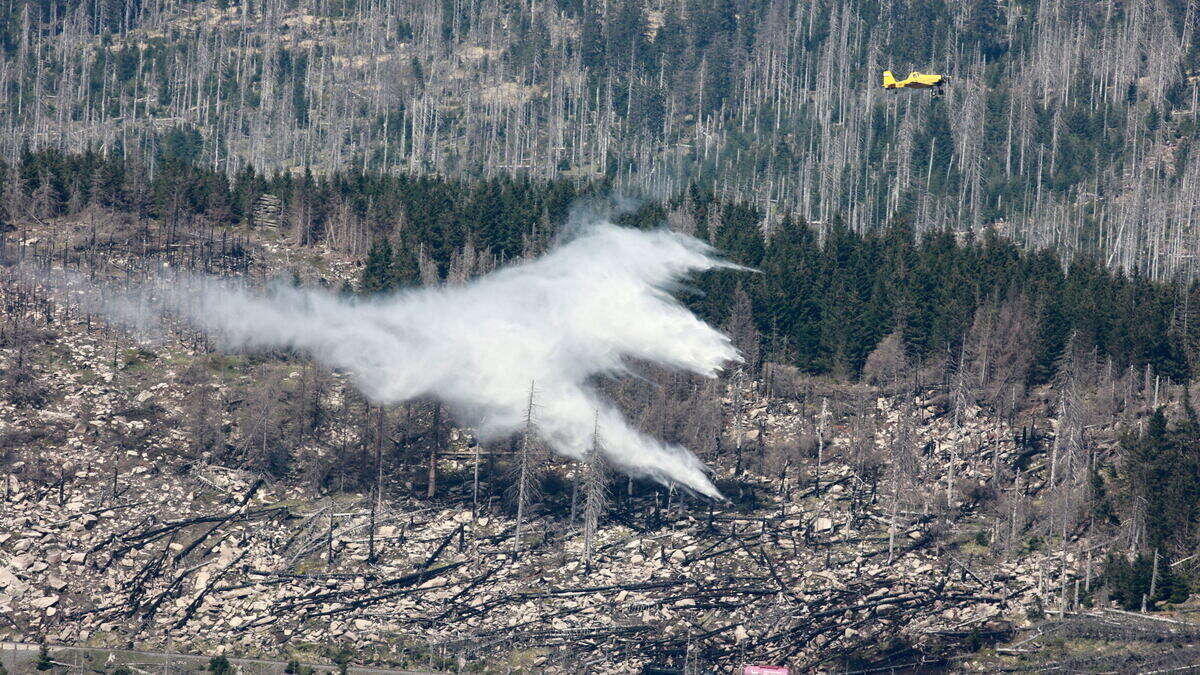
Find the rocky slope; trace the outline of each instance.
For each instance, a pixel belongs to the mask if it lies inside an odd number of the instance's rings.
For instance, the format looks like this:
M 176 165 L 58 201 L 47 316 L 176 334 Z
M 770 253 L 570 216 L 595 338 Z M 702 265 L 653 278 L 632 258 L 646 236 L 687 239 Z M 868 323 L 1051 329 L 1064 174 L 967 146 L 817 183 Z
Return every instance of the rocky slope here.
M 214 359 L 194 336 L 177 335 L 144 345 L 105 328 L 84 313 L 40 298 L 31 283 L 9 275 L 3 287 L 5 339 L 0 341 L 0 366 L 10 385 L 0 407 L 5 482 L 0 495 L 0 640 L 13 640 L 192 651 L 320 657 L 348 647 L 356 662 L 441 669 L 522 667 L 561 672 L 629 672 L 648 665 L 703 669 L 751 662 L 782 663 L 806 670 L 880 661 L 900 663 L 951 658 L 965 637 L 1001 638 L 1032 611 L 1073 600 L 1064 590 L 1092 577 L 1090 545 L 1078 537 L 1054 545 L 1030 546 L 1015 491 L 1037 499 L 1039 464 L 1012 424 L 971 406 L 954 418 L 929 391 L 911 400 L 856 389 L 857 417 L 838 407 L 821 416 L 821 394 L 836 401 L 846 392 L 827 382 L 809 382 L 810 394 L 768 397 L 764 383 L 746 383 L 725 395 L 726 451 L 709 459 L 730 502 L 713 504 L 623 480 L 601 522 L 594 561 L 584 564 L 581 525 L 563 500 L 546 499 L 517 541 L 514 516 L 494 501 L 473 509 L 471 476 L 477 455 L 466 430 L 453 430 L 438 469 L 446 479 L 434 500 L 384 475 L 384 498 L 301 481 L 301 467 L 276 480 L 221 464 L 220 454 L 188 450 L 187 405 L 197 367 L 212 375 L 221 405 L 212 424 L 227 430 L 234 422 L 233 391 L 273 367 L 286 388 L 301 380 L 303 367 L 285 359 Z M 275 240 L 246 244 L 264 266 L 300 259 Z M 550 460 L 546 470 L 569 484 L 576 467 Z M 325 260 L 323 270 L 335 280 L 354 271 Z M 347 459 L 327 445 L 312 455 L 335 463 Z M 329 421 L 322 434 L 358 434 Z M 345 396 L 336 374 L 327 397 Z

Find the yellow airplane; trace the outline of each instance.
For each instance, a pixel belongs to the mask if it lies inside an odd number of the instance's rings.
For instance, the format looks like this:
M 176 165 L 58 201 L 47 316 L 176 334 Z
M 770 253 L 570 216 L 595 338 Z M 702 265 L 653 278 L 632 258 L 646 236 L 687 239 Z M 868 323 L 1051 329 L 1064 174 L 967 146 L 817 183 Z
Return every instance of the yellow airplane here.
M 883 88 L 888 89 L 910 88 L 925 89 L 933 88 L 939 92 L 947 79 L 944 76 L 935 74 L 925 74 L 915 71 L 911 72 L 909 76 L 902 80 L 897 80 L 893 75 L 891 71 L 884 71 L 883 76 Z

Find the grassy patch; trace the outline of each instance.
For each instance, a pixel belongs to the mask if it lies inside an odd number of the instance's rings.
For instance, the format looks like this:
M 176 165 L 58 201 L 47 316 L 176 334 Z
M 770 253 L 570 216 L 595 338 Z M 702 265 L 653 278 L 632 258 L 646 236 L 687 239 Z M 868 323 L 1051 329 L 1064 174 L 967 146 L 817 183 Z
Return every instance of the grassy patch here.
M 133 373 L 139 373 L 146 370 L 159 359 L 157 354 L 141 347 L 129 348 L 122 351 L 119 358 L 119 369 Z

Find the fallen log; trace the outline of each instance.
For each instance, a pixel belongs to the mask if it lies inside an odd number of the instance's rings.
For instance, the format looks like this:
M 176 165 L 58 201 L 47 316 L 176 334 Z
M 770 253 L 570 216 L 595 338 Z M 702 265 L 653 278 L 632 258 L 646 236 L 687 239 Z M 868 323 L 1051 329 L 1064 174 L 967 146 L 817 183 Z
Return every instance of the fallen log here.
M 380 602 L 411 593 L 432 590 L 445 587 L 446 585 L 432 587 L 416 588 L 405 587 L 395 591 L 374 596 L 350 601 L 343 600 L 337 601 L 343 603 L 344 607 L 307 614 L 310 617 L 325 616 L 367 607 Z M 427 578 L 435 578 L 467 564 L 464 562 L 454 562 L 437 569 L 433 575 Z M 415 584 L 428 573 L 424 571 L 418 575 L 409 575 L 415 577 L 409 585 Z
M 250 488 L 242 498 L 237 508 L 223 519 L 217 522 L 210 528 L 191 543 L 180 551 L 174 558 L 175 562 L 180 562 L 212 535 L 216 530 L 226 523 L 236 515 L 240 514 L 253 496 L 265 482 L 262 478 L 259 478 Z
M 461 532 L 466 524 L 461 524 L 453 531 L 444 538 L 439 545 L 421 566 L 421 569 L 428 569 L 433 562 L 438 558 L 455 536 Z
M 172 627 L 176 630 L 181 629 L 192 617 L 203 601 L 204 598 L 215 588 L 217 583 L 236 565 L 249 553 L 250 549 L 247 548 L 234 560 L 212 577 L 205 586 L 186 607 L 182 616 Z

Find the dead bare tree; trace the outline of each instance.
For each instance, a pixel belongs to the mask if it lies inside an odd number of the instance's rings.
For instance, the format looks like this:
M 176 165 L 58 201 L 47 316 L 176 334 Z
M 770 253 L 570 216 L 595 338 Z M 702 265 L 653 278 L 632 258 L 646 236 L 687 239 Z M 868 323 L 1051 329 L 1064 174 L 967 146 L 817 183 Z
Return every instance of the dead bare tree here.
M 383 454 L 382 450 L 383 444 L 385 408 L 380 404 L 377 410 L 376 428 L 374 441 L 375 451 L 375 462 L 376 474 L 371 496 L 369 530 L 368 539 L 368 562 L 373 563 L 377 560 L 376 539 L 376 524 L 382 503 Z
M 868 382 L 889 392 L 901 391 L 901 382 L 909 367 L 908 361 L 904 346 L 902 330 L 896 330 L 883 339 L 868 356 L 863 368 L 863 376 Z
M 180 378 L 190 386 L 183 402 L 182 411 L 183 420 L 187 435 L 190 455 L 197 458 L 211 455 L 222 449 L 225 440 L 218 410 L 214 399 L 216 393 L 211 384 L 211 377 L 204 367 L 197 365 L 186 370 Z
M 902 396 L 895 429 L 890 446 L 890 468 L 892 488 L 888 542 L 888 562 L 891 563 L 895 554 L 895 538 L 899 525 L 898 519 L 901 495 L 916 472 L 917 468 L 915 441 L 916 410 L 913 404 L 914 394 L 906 391 Z
M 819 496 L 821 493 L 821 470 L 824 460 L 824 453 L 830 413 L 827 398 L 822 398 L 821 407 L 818 413 L 814 428 L 816 437 L 817 453 L 816 463 L 813 474 L 814 478 L 815 493 Z
M 761 337 L 754 322 L 751 300 L 739 281 L 734 289 L 733 300 L 728 319 L 722 328 L 730 337 L 744 360 L 745 368 L 752 377 L 758 374 L 760 365 L 761 347 Z
M 438 454 L 442 447 L 443 407 L 441 401 L 435 401 L 433 419 L 431 425 L 432 439 L 431 439 L 427 470 L 426 498 L 431 499 L 435 496 L 437 484 Z
M 590 571 L 594 555 L 595 539 L 599 522 L 607 506 L 607 491 L 608 477 L 598 432 L 598 418 L 593 432 L 592 445 L 584 461 L 584 491 L 583 532 L 584 536 L 583 561 L 586 568 Z
M 1074 517 L 1087 491 L 1088 479 L 1094 466 L 1094 459 L 1088 451 L 1085 431 L 1091 420 L 1090 408 L 1091 402 L 1087 394 L 1093 360 L 1090 354 L 1083 350 L 1076 334 L 1071 335 L 1058 364 L 1058 370 L 1054 382 L 1058 397 L 1058 426 L 1052 447 L 1047 481 L 1052 501 L 1050 530 L 1062 532 L 1074 525 Z
M 279 374 L 263 366 L 258 377 L 250 387 L 245 401 L 238 411 L 238 443 L 249 469 L 273 476 L 281 476 L 289 470 L 292 458 L 292 446 L 284 423 L 283 408 L 278 397 L 282 389 L 282 379 Z
M 962 428 L 969 403 L 968 398 L 965 346 L 960 351 L 956 367 L 951 377 L 950 397 L 951 417 L 951 424 L 956 429 Z M 948 443 L 949 455 L 947 466 L 945 496 L 947 513 L 953 510 L 956 467 L 959 458 L 960 450 L 956 442 Z
M 535 391 L 534 383 L 531 382 L 525 417 L 525 423 L 519 445 L 514 467 L 514 482 L 511 488 L 516 509 L 516 519 L 512 553 L 517 556 L 522 549 L 522 534 L 526 520 L 533 505 L 537 501 L 540 488 L 540 472 L 539 451 L 533 430 Z
M 1026 376 L 1032 363 L 1036 341 L 1035 325 L 1030 316 L 1027 301 L 1023 295 L 1013 293 L 1001 303 L 992 297 L 977 308 L 973 322 L 965 338 L 964 349 L 966 372 L 964 382 L 968 398 L 989 405 L 998 412 L 1010 414 L 1023 398 Z

